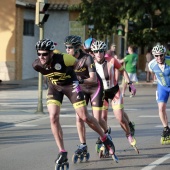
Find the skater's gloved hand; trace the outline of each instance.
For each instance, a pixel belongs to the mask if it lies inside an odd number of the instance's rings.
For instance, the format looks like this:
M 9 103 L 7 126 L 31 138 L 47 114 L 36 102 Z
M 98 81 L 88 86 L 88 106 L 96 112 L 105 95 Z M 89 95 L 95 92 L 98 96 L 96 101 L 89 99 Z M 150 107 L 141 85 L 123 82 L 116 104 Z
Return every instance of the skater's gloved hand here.
M 79 84 L 83 84 L 84 83 L 84 79 L 83 79 L 79 76 L 77 76 L 77 78 L 79 82 Z
M 133 93 L 131 94 L 134 95 L 136 94 L 136 89 L 134 85 L 133 86 L 132 82 L 127 83 L 129 84 L 129 92 Z
M 77 87 L 79 86 L 79 81 L 73 81 L 73 91 L 71 92 L 75 92 Z

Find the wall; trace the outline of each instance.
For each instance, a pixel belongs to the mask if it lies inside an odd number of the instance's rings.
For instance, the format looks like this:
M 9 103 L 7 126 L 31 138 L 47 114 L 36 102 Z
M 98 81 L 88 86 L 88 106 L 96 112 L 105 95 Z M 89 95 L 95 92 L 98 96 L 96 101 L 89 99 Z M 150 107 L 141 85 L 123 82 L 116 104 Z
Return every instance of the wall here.
M 15 45 L 15 25 L 16 17 L 15 4 L 15 0 L 9 0 L 7 1 L 0 1 L 0 19 L 1 17 L 0 24 L 0 65 L 0 79 L 3 80 L 14 80 L 15 78 L 15 50 L 16 52 Z
M 58 44 L 56 47 L 56 49 L 60 50 L 61 52 L 65 52 L 64 43 L 64 39 L 69 33 L 69 15 L 67 11 L 50 11 L 49 13 L 50 15 L 48 20 L 44 25 L 44 38 L 47 38 L 52 40 Z M 23 56 L 22 66 L 22 79 L 26 79 L 36 77 L 38 76 L 38 73 L 32 68 L 32 64 L 33 62 L 37 57 L 35 46 L 36 43 L 39 39 L 39 27 L 35 25 L 35 33 L 34 37 L 30 36 L 23 36 L 23 47 L 22 52 Z M 32 10 L 26 9 L 24 12 L 24 19 L 33 19 L 34 21 L 35 14 L 34 10 Z

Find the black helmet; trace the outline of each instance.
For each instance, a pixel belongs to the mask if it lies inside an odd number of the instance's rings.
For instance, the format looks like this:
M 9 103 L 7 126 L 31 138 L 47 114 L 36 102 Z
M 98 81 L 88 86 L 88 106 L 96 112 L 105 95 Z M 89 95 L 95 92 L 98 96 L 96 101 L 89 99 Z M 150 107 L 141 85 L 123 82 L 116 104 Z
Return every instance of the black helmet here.
M 42 50 L 53 51 L 55 48 L 55 43 L 52 41 L 48 39 L 42 39 L 44 40 L 39 40 L 36 44 L 36 50 Z
M 73 35 L 69 35 L 71 36 L 67 36 L 65 39 L 64 45 L 65 44 L 66 45 L 70 44 L 74 46 L 75 47 L 77 47 L 81 45 L 82 43 L 81 37 L 79 36 Z

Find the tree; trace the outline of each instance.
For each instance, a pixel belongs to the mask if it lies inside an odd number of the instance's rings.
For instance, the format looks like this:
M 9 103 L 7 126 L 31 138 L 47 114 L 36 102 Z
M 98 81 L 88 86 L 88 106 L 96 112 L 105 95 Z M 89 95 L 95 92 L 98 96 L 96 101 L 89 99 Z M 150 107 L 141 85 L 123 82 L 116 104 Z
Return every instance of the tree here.
M 170 38 L 170 34 L 169 30 L 170 26 L 170 16 L 169 18 L 170 10 L 168 7 L 170 6 L 170 1 L 165 0 L 159 1 L 161 0 L 130 0 L 132 1 L 126 0 L 82 0 L 77 9 L 79 9 L 80 13 L 78 20 L 80 20 L 83 25 L 94 25 L 94 29 L 92 31 L 93 34 L 97 34 L 101 37 L 108 35 L 116 34 L 116 30 L 119 23 L 124 24 L 126 19 L 134 23 L 134 28 L 132 32 L 128 34 L 128 42 L 138 45 L 143 46 L 152 44 L 156 42 L 167 43 Z

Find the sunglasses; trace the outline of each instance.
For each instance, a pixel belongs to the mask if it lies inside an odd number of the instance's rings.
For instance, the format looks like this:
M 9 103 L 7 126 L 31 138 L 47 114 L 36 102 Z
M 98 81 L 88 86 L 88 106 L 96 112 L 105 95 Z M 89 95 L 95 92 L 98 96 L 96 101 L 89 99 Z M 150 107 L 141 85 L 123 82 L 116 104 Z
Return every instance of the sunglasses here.
M 37 53 L 38 56 L 48 56 L 49 53 Z
M 165 55 L 163 54 L 159 55 L 155 55 L 155 57 L 160 57 L 158 56 L 162 57 Z
M 97 52 L 101 53 L 105 51 L 102 49 L 98 50 L 95 50 L 92 52 L 97 53 L 99 53 Z
M 65 46 L 66 49 L 73 49 L 75 47 L 71 46 Z

